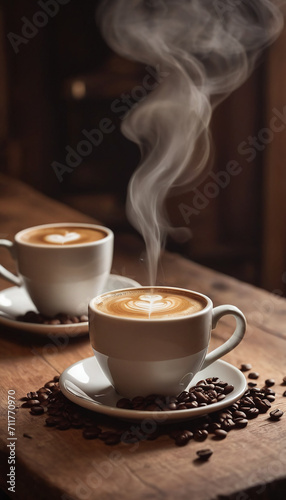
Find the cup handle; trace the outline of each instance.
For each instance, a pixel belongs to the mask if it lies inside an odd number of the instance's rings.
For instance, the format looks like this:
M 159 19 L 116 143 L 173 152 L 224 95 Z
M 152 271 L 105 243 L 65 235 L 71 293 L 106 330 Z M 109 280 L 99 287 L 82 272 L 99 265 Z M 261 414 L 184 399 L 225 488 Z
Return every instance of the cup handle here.
M 204 362 L 200 370 L 204 369 L 215 361 L 223 356 L 229 352 L 237 346 L 241 341 L 244 336 L 246 329 L 246 321 L 245 317 L 241 311 L 237 307 L 230 305 L 222 305 L 214 308 L 212 314 L 212 330 L 216 327 L 217 323 L 222 316 L 230 314 L 235 317 L 236 322 L 236 326 L 235 330 L 230 338 L 223 344 L 206 355 Z
M 22 281 L 20 277 L 15 275 L 11 272 L 7 270 L 4 266 L 0 265 L 0 276 L 14 284 L 18 286 L 22 286 Z M 0 246 L 7 248 L 10 252 L 13 258 L 15 258 L 14 249 L 14 244 L 10 240 L 0 239 Z

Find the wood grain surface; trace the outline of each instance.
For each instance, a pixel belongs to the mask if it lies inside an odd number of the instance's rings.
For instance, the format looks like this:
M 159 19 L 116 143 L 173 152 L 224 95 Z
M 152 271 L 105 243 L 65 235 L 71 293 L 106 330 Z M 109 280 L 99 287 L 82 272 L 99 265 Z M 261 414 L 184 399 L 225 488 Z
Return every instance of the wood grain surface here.
M 244 429 L 231 431 L 224 441 L 216 441 L 209 437 L 203 444 L 192 440 L 186 447 L 177 447 L 169 436 L 164 435 L 153 441 L 143 440 L 136 444 L 122 444 L 108 446 L 100 440 L 84 440 L 80 429 L 59 430 L 45 427 L 45 415 L 31 416 L 29 410 L 21 408 L 19 398 L 38 388 L 73 363 L 92 355 L 88 336 L 73 338 L 42 336 L 0 326 L 1 426 L 0 434 L 1 490 L 16 500 L 52 499 L 71 500 L 152 499 L 233 500 L 281 500 L 286 497 L 286 397 L 282 395 L 286 389 L 281 380 L 286 376 L 286 303 L 284 299 L 198 265 L 177 255 L 166 252 L 162 255 L 158 283 L 197 290 L 210 296 L 215 305 L 230 303 L 242 309 L 248 321 L 247 333 L 241 344 L 223 359 L 238 367 L 247 361 L 259 374 L 258 385 L 263 386 L 266 378 L 275 378 L 276 399 L 272 406 L 285 412 L 280 422 L 271 422 L 267 414 L 261 414 Z M 40 223 L 70 221 L 92 221 L 88 217 L 41 195 L 30 188 L 0 175 L 0 197 L 1 237 L 11 238 L 20 229 Z M 140 239 L 129 235 L 116 235 L 113 273 L 130 277 L 147 285 L 146 270 L 144 264 L 144 247 Z M 8 390 L 14 390 L 17 399 L 16 426 L 16 484 L 15 493 L 7 491 L 8 454 L 7 403 Z M 223 317 L 212 336 L 211 348 L 218 346 L 230 335 L 233 328 L 232 318 Z M 212 447 L 213 455 L 206 463 L 196 461 L 196 450 Z M 0 262 L 13 270 L 14 266 L 7 251 L 0 249 Z M 4 280 L 0 280 L 0 290 L 10 285 Z

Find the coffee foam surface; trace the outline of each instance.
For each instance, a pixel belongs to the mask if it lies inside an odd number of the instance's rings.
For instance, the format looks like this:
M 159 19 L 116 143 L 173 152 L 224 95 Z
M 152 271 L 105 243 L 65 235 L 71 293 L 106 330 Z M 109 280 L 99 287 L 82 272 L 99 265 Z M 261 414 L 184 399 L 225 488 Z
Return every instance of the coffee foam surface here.
M 203 309 L 206 305 L 203 299 L 196 298 L 182 292 L 178 293 L 173 292 L 162 289 L 156 289 L 154 293 L 150 290 L 140 290 L 124 291 L 117 294 L 110 294 L 101 299 L 99 297 L 95 302 L 95 307 L 101 312 L 112 315 L 130 318 L 155 319 L 169 317 L 173 318 L 187 315 L 195 313 Z
M 76 244 L 82 244 L 97 241 L 106 237 L 106 232 L 102 230 L 83 227 L 71 226 L 65 226 L 59 227 L 55 226 L 53 227 L 33 229 L 30 231 L 25 233 L 20 237 L 23 242 L 37 245 L 41 245 L 64 246 Z

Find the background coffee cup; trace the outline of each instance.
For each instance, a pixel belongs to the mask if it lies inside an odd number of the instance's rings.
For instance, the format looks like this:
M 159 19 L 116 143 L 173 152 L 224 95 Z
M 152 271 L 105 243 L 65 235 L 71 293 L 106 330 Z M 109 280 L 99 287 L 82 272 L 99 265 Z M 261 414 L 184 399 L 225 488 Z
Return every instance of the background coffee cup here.
M 18 270 L 17 276 L 0 265 L 0 276 L 19 286 L 24 286 L 38 310 L 44 315 L 52 316 L 60 312 L 75 315 L 87 314 L 88 302 L 97 294 L 101 293 L 109 275 L 112 263 L 113 253 L 113 232 L 104 226 L 79 223 L 51 223 L 22 230 L 15 235 L 14 242 L 7 240 L 0 240 L 0 246 L 6 247 L 11 253 L 16 262 Z M 75 228 L 87 230 L 92 235 L 94 231 L 94 240 L 90 236 L 89 241 L 83 240 L 77 236 Z M 36 235 L 52 228 L 52 240 L 43 240 L 41 243 L 37 242 Z M 61 234 L 64 229 L 65 237 Z
M 205 295 L 192 291 L 169 287 L 141 287 L 105 293 L 91 300 L 89 304 L 89 331 L 91 346 L 102 370 L 118 393 L 125 397 L 146 396 L 153 393 L 165 395 L 177 395 L 188 386 L 194 375 L 237 346 L 245 334 L 246 322 L 244 315 L 236 306 L 224 305 L 213 308 L 212 300 Z M 167 312 L 153 316 L 135 317 L 136 302 L 141 301 L 144 309 L 149 296 L 178 296 L 181 295 L 200 304 L 195 310 L 191 307 L 173 315 Z M 212 330 L 223 315 L 234 315 L 237 327 L 231 336 L 224 344 L 207 354 Z M 117 307 L 112 306 L 114 299 L 120 297 L 128 302 L 126 309 L 118 302 Z M 158 297 L 157 309 L 158 313 L 160 300 Z M 111 307 L 105 307 L 107 299 Z M 137 298 L 133 294 L 140 292 Z

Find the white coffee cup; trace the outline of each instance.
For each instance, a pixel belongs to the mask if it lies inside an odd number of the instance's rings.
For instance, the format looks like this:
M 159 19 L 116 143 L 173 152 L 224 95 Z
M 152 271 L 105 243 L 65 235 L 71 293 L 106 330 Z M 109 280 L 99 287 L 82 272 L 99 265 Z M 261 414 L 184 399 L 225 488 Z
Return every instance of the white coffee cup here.
M 146 396 L 150 394 L 177 395 L 187 387 L 196 373 L 205 368 L 237 346 L 245 334 L 246 322 L 244 315 L 237 307 L 230 305 L 222 305 L 214 308 L 211 299 L 204 295 L 194 291 L 162 286 L 162 287 L 144 287 L 107 292 L 91 300 L 89 304 L 89 332 L 91 345 L 99 365 L 112 385 L 121 396 L 131 398 L 137 396 Z M 207 354 L 212 330 L 223 315 L 233 315 L 236 321 L 236 328 L 231 336 L 224 344 Z
M 19 286 L 24 286 L 37 309 L 44 315 L 52 316 L 58 313 L 63 313 L 75 315 L 87 314 L 89 300 L 97 294 L 101 293 L 109 275 L 111 269 L 113 254 L 113 232 L 108 228 L 98 225 L 79 223 L 52 223 L 24 229 L 15 235 L 14 242 L 7 240 L 0 240 L 0 246 L 6 247 L 11 253 L 16 262 L 18 270 L 18 275 L 13 274 L 2 266 L 0 266 L 0 276 Z

